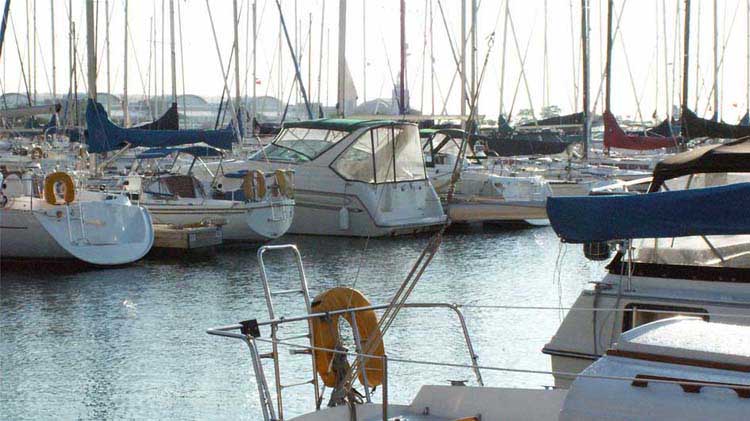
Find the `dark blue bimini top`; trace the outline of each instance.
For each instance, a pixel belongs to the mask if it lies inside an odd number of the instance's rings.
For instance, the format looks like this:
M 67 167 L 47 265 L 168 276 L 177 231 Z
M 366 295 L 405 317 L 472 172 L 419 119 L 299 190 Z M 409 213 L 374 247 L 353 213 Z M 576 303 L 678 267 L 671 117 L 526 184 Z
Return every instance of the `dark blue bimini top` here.
M 750 234 L 750 182 L 725 186 L 637 195 L 590 196 L 574 197 L 549 197 L 547 201 L 547 213 L 552 226 L 558 236 L 565 242 L 574 243 L 645 238 L 667 238 L 700 235 L 723 235 Z

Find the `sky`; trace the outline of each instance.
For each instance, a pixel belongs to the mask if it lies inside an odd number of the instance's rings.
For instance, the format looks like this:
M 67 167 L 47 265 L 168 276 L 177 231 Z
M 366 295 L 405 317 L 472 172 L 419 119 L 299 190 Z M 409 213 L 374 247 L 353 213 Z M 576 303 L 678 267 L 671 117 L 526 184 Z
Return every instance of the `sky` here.
M 564 113 L 580 110 L 580 0 L 509 0 L 510 22 L 504 44 L 505 0 L 477 0 L 477 74 L 484 69 L 479 98 L 479 113 L 494 118 L 500 112 L 503 51 L 506 55 L 502 104 L 506 113 L 532 108 L 538 117 L 544 105 L 557 105 Z M 612 111 L 626 118 L 651 122 L 653 114 L 663 119 L 669 107 L 680 104 L 682 29 L 683 0 L 614 0 L 614 21 L 617 28 L 612 61 Z M 461 0 L 406 0 L 407 75 L 411 107 L 434 113 L 460 113 L 459 79 L 449 89 L 456 72 L 452 47 L 460 55 Z M 52 43 L 56 51 L 57 93 L 69 92 L 68 0 L 14 0 L 0 66 L 3 92 L 25 92 L 19 54 L 28 73 L 28 55 L 36 34 L 36 65 L 31 75 L 38 93 L 52 92 Z M 227 67 L 233 41 L 232 0 L 175 0 L 177 91 L 215 98 L 220 98 L 224 85 L 220 61 Z M 390 96 L 399 69 L 399 0 L 346 0 L 346 57 L 360 101 Z M 297 45 L 302 76 L 311 98 L 333 106 L 336 100 L 339 0 L 280 0 L 293 45 Z M 145 95 L 153 92 L 170 94 L 169 0 L 130 0 L 128 19 L 128 88 L 130 95 Z M 724 120 L 735 124 L 748 106 L 748 0 L 717 0 L 720 112 Z M 292 90 L 294 73 L 291 54 L 284 40 L 280 45 L 279 13 L 274 0 L 256 0 L 257 32 L 257 95 L 270 95 L 302 100 L 297 90 Z M 714 114 L 711 96 L 713 81 L 713 0 L 692 0 L 689 103 L 702 116 Z M 97 1 L 98 92 L 107 92 L 106 18 L 108 5 L 110 18 L 109 79 L 110 92 L 123 93 L 125 0 Z M 606 32 L 606 0 L 591 0 L 591 92 L 599 111 L 603 106 L 602 82 Z M 252 0 L 238 0 L 241 91 L 252 96 Z M 86 38 L 85 1 L 72 1 L 72 19 L 75 23 L 79 70 L 78 91 L 85 91 Z M 471 0 L 467 0 L 467 30 L 471 28 Z M 214 40 L 208 6 L 216 31 L 221 60 Z M 234 70 L 229 71 L 228 86 L 234 91 Z M 51 5 L 54 9 L 54 35 L 51 29 Z M 31 11 L 36 4 L 36 26 Z

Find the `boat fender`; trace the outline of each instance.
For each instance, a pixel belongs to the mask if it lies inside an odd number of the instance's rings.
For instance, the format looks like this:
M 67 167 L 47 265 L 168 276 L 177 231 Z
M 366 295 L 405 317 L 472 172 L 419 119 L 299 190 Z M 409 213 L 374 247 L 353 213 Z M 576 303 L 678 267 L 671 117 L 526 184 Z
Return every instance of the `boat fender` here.
M 63 199 L 66 205 L 75 200 L 75 186 L 72 177 L 68 174 L 64 172 L 55 172 L 45 177 L 44 188 L 44 197 L 47 203 L 51 205 L 56 205 L 58 204 L 55 190 L 58 183 L 62 183 L 64 187 Z
M 314 298 L 310 308 L 313 313 L 323 313 L 340 310 L 363 307 L 370 307 L 370 303 L 360 291 L 346 287 L 336 287 L 323 292 Z M 385 355 L 383 341 L 376 314 L 374 310 L 356 311 L 355 319 L 360 338 L 361 348 L 360 353 L 380 357 Z M 336 349 L 340 345 L 339 318 L 343 317 L 353 327 L 352 313 L 343 313 L 318 317 L 312 320 L 313 346 L 317 348 Z M 328 387 L 336 387 L 336 375 L 331 363 L 335 355 L 330 351 L 314 350 L 316 368 L 324 384 Z M 359 373 L 359 381 L 364 385 L 364 373 L 367 373 L 367 383 L 371 388 L 382 384 L 383 374 L 383 360 L 379 358 L 365 358 L 365 370 Z
M 276 170 L 275 173 L 276 182 L 278 186 L 280 193 L 289 198 L 294 198 L 294 190 L 293 173 L 292 171 Z
M 350 225 L 348 208 L 345 206 L 340 209 L 339 214 L 339 229 L 344 230 L 348 230 Z
M 246 201 L 257 201 L 263 199 L 266 194 L 266 189 L 265 176 L 263 172 L 258 170 L 251 170 L 244 176 L 242 186 Z

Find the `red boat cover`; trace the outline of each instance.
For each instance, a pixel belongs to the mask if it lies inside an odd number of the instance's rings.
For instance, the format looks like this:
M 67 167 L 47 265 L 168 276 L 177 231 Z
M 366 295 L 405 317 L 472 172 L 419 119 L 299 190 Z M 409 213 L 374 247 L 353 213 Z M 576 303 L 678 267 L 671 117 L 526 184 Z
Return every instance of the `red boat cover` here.
M 605 110 L 603 117 L 605 130 L 604 135 L 604 148 L 616 148 L 636 150 L 649 150 L 676 146 L 678 139 L 674 137 L 628 135 L 624 132 L 611 112 Z

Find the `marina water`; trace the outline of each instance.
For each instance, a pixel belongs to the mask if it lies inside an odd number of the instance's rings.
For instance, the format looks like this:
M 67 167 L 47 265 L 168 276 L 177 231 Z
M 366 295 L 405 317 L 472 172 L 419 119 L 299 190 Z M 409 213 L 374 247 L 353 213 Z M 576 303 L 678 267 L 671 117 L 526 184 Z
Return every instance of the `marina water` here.
M 260 419 L 261 415 L 248 349 L 241 342 L 206 335 L 206 328 L 254 318 L 268 319 L 254 246 L 229 245 L 213 256 L 184 259 L 148 259 L 122 268 L 106 269 L 3 265 L 0 284 L 2 379 L 0 385 L 0 405 L 4 419 Z M 509 229 L 457 229 L 445 235 L 443 244 L 412 295 L 409 302 L 443 302 L 482 306 L 570 306 L 586 283 L 602 278 L 604 264 L 586 261 L 579 247 L 561 245 L 551 228 Z M 404 278 L 430 237 L 371 239 L 287 236 L 274 243 L 297 243 L 302 254 L 312 296 L 336 285 L 355 286 L 374 303 L 387 303 Z M 562 312 L 554 310 L 464 307 L 464 313 L 481 365 L 549 371 L 549 357 L 539 352 L 560 324 Z M 384 339 L 388 357 L 466 364 L 470 362 L 455 313 L 447 309 L 403 309 Z M 449 380 L 468 380 L 468 385 L 477 383 L 470 369 L 394 363 L 389 365 L 389 397 L 392 402 L 407 403 L 424 381 L 447 385 Z M 510 373 L 486 370 L 482 372 L 486 386 L 540 387 L 554 383 L 550 375 Z M 266 254 L 270 280 L 276 289 L 295 288 L 299 279 L 291 255 Z M 292 356 L 281 347 L 283 384 L 310 380 L 310 358 L 304 355 Z M 314 410 L 311 385 L 284 390 L 286 417 Z M 276 299 L 276 315 L 301 315 L 304 311 L 300 296 L 283 296 Z M 273 377 L 269 363 L 265 375 Z M 372 399 L 380 401 L 379 390 Z

